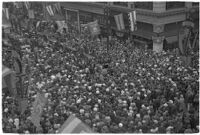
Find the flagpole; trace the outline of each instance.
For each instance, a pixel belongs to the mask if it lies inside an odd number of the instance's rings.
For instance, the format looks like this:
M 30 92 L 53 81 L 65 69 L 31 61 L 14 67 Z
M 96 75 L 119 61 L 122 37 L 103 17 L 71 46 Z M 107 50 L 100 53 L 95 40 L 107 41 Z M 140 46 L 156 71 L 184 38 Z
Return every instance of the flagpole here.
M 110 9 L 109 5 L 105 5 L 104 12 L 104 17 L 106 21 L 107 35 L 108 33 L 107 38 L 107 54 L 109 50 L 109 41 L 110 27 L 109 28 L 110 21 L 109 23 L 110 19 L 109 21 L 110 13 Z

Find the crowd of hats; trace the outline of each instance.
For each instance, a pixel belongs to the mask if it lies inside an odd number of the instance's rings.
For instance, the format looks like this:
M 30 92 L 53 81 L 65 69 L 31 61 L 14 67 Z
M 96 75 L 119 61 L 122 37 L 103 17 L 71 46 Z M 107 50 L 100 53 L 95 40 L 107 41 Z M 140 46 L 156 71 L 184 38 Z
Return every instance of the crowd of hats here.
M 85 35 L 66 39 L 65 43 L 58 41 L 52 42 L 39 36 L 37 50 L 38 59 L 35 61 L 35 53 L 30 49 L 25 49 L 23 53 L 24 59 L 29 58 L 29 64 L 31 77 L 30 88 L 28 91 L 28 99 L 29 105 L 24 114 L 19 115 L 16 104 L 12 97 L 3 93 L 3 125 L 3 131 L 8 133 L 57 133 L 58 130 L 69 116 L 70 114 L 74 114 L 95 131 L 93 132 L 106 133 L 195 133 L 199 132 L 199 79 L 199 74 L 198 67 L 184 67 L 180 58 L 175 54 L 168 52 L 155 53 L 150 50 L 142 50 L 137 48 L 129 41 L 121 43 L 117 39 L 113 39 L 110 45 L 110 49 L 107 54 L 106 43 L 99 39 L 84 39 Z M 48 102 L 43 109 L 41 119 L 41 128 L 37 130 L 30 120 L 31 112 L 37 91 L 44 92 Z M 8 65 L 7 57 L 8 57 L 7 51 L 3 51 L 3 64 Z M 20 45 L 25 45 L 23 40 Z M 32 42 L 25 42 L 31 45 Z M 23 65 L 27 65 L 26 60 Z M 91 59 L 88 55 L 92 55 Z

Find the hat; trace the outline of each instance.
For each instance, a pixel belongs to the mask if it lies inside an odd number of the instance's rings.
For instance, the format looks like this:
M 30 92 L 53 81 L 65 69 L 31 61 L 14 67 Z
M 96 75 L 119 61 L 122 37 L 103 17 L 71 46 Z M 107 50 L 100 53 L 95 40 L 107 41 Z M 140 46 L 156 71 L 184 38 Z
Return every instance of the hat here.
M 167 107 L 168 105 L 169 104 L 165 103 L 164 106 Z
M 136 114 L 136 117 L 140 118 L 140 114 Z
M 173 103 L 173 101 L 171 100 L 169 100 L 169 103 Z

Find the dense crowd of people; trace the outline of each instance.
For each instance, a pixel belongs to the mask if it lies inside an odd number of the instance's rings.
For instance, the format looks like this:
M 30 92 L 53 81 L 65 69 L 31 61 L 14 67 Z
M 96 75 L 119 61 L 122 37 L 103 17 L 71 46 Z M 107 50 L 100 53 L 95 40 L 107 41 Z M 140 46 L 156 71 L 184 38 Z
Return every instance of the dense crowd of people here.
M 19 113 L 14 99 L 8 94 L 3 91 L 3 122 L 2 126 L 5 133 L 57 133 L 58 130 L 71 114 L 75 114 L 79 118 L 96 132 L 103 133 L 199 133 L 199 76 L 198 65 L 194 67 L 185 67 L 177 54 L 170 52 L 155 53 L 151 50 L 136 48 L 130 40 L 122 42 L 114 38 L 110 42 L 108 51 L 107 42 L 97 38 L 92 38 L 83 33 L 80 35 L 70 33 L 61 35 L 56 32 L 52 37 L 42 36 L 37 33 L 33 36 L 29 33 L 23 33 L 22 37 L 16 39 L 23 39 L 17 43 L 21 46 L 30 45 L 31 47 L 22 49 L 23 55 L 23 63 L 24 67 L 28 67 L 26 73 L 30 75 L 30 79 L 28 93 L 28 106 L 23 115 Z M 42 128 L 36 129 L 30 119 L 31 113 L 36 95 L 38 91 L 44 93 L 48 101 L 43 110 L 40 123 Z M 3 49 L 3 64 L 10 67 L 9 60 L 9 47 Z

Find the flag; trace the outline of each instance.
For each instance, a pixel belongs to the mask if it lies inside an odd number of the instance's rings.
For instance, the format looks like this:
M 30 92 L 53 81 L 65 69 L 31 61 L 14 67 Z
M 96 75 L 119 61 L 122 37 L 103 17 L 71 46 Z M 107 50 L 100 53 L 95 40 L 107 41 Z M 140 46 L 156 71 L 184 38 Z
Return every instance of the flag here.
M 88 27 L 91 35 L 96 36 L 94 35 L 99 35 L 100 33 L 100 28 L 98 24 L 98 23 L 97 19 L 96 21 L 88 23 L 86 26 Z
M 8 76 L 7 75 L 12 73 L 13 71 L 5 66 L 3 64 L 2 67 L 2 77 Z
M 28 14 L 29 18 L 34 19 L 34 10 L 28 10 Z
M 38 21 L 36 25 L 36 28 L 38 28 L 40 24 L 40 21 Z
M 7 87 L 12 95 L 15 96 L 16 92 L 15 90 L 16 88 L 16 76 L 14 71 L 10 69 L 3 65 L 2 66 L 2 88 L 6 88 Z
M 21 113 L 22 115 L 28 106 L 28 100 L 27 99 L 19 98 L 19 108 L 18 108 Z
M 20 2 L 14 2 L 15 7 L 18 8 L 22 8 L 23 4 Z
M 33 124 L 37 127 L 40 127 L 40 118 L 43 110 L 42 110 L 45 105 L 47 101 L 47 100 L 44 95 L 44 94 L 38 92 L 37 95 L 35 102 L 33 104 L 33 110 L 31 116 L 31 120 Z
M 9 9 L 7 8 L 3 8 L 3 14 L 8 21 L 9 19 Z
M 184 33 L 183 29 L 181 29 L 178 34 L 178 36 L 179 48 L 181 55 L 184 55 L 185 53 L 184 45 L 184 41 L 183 41 L 185 36 Z
M 17 52 L 13 50 L 12 51 L 12 56 L 14 59 L 14 64 L 13 62 L 15 72 L 18 74 L 22 73 L 22 63 L 21 58 L 18 52 Z
M 61 8 L 60 3 L 56 3 L 55 5 L 54 3 L 55 10 L 56 8 L 57 13 L 61 13 Z
M 24 4 L 27 10 L 31 9 L 30 8 L 30 3 L 28 2 L 24 2 Z
M 136 23 L 136 11 L 133 11 L 129 13 L 128 12 L 130 24 L 131 30 L 132 31 L 136 31 L 137 30 Z
M 116 24 L 117 24 L 117 29 L 120 30 L 124 30 L 125 28 L 124 23 L 123 14 L 122 13 L 118 15 L 116 15 L 114 16 Z
M 64 133 L 62 134 L 69 133 L 93 133 L 93 131 L 85 124 L 79 119 L 73 115 L 71 115 L 65 122 L 62 126 L 58 131 L 58 133 Z
M 52 8 L 51 5 L 47 6 L 46 8 L 50 16 L 54 16 L 54 13 Z

